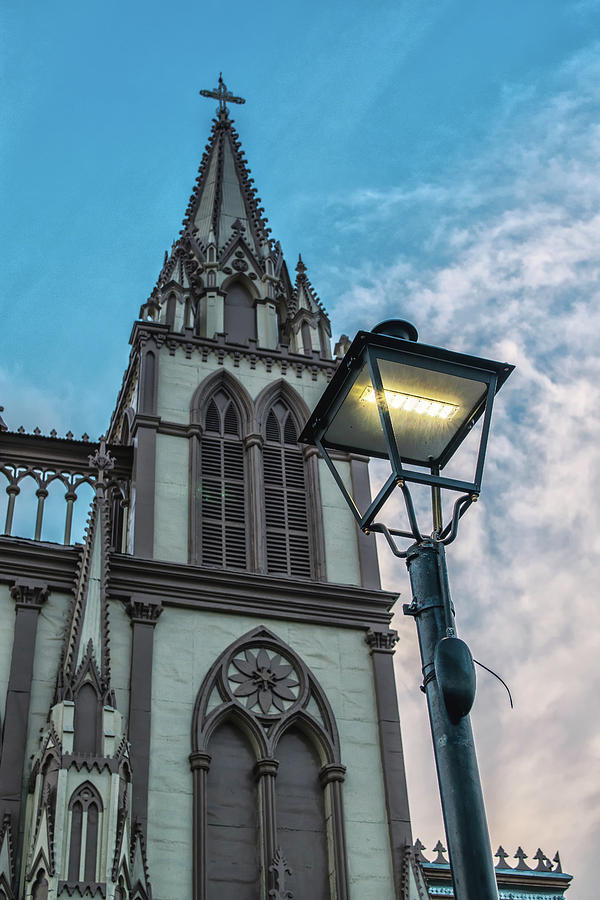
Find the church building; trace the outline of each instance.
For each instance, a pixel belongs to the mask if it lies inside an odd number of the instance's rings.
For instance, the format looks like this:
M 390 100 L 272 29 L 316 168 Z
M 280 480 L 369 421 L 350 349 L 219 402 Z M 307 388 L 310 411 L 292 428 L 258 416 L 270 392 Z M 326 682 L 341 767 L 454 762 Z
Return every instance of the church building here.
M 140 900 L 413 900 L 453 896 L 449 865 L 440 842 L 432 860 L 413 842 L 393 662 L 398 635 L 390 626 L 396 595 L 381 589 L 375 538 L 361 533 L 315 447 L 299 445 L 298 435 L 346 350 L 347 337 L 333 343 L 330 321 L 300 257 L 291 272 L 267 224 L 227 103 L 239 103 L 221 81 L 213 96 L 219 104 L 179 236 L 166 255 L 157 282 L 131 330 L 129 361 L 106 433 L 98 442 L 8 429 L 0 417 L 0 709 L 2 733 L 0 764 L 0 900 L 57 900 L 68 897 Z M 571 878 L 540 850 L 530 861 L 519 847 L 512 866 L 501 847 L 497 872 L 501 897 L 562 898 Z M 370 489 L 367 457 L 338 453 L 335 461 L 357 501 L 366 506 Z M 75 522 L 89 495 L 91 503 L 84 535 L 75 533 Z M 61 506 L 60 543 L 47 537 Z M 30 503 L 30 531 L 20 527 L 24 502 Z

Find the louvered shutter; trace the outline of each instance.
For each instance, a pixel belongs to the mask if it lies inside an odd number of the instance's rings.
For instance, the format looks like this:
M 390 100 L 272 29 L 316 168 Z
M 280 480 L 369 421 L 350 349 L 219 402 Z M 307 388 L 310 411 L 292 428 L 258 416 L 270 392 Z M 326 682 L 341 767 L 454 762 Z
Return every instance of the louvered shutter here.
M 272 410 L 267 419 L 265 444 L 263 448 L 267 559 L 268 573 L 289 575 L 309 579 L 312 573 L 308 524 L 304 463 L 301 451 L 297 445 L 297 432 L 289 411 L 283 417 L 283 442 L 281 438 L 282 428 Z
M 246 538 L 246 510 L 244 476 L 244 452 L 239 433 L 239 422 L 233 403 L 229 402 L 221 414 L 213 400 L 207 409 L 205 431 L 201 444 L 201 544 L 203 564 L 223 568 L 245 569 L 247 565 Z

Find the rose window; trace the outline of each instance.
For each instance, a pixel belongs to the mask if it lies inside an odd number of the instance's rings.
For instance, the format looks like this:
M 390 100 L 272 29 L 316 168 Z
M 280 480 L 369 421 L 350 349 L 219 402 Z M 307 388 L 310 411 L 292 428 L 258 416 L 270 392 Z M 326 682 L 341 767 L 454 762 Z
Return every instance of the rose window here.
M 229 687 L 233 695 L 240 703 L 244 703 L 247 709 L 251 710 L 258 707 L 265 716 L 273 710 L 284 712 L 299 698 L 299 681 L 292 665 L 279 654 L 260 647 L 256 650 L 248 649 L 243 651 L 231 661 L 228 674 Z

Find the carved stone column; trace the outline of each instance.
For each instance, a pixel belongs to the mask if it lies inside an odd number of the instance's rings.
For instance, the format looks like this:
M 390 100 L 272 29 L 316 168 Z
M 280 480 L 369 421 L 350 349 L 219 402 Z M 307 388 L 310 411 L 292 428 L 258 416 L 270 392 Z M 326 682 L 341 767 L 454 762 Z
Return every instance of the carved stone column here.
M 155 335 L 153 340 L 144 335 L 141 337 L 138 409 L 132 425 L 132 435 L 135 440 L 132 506 L 134 555 L 152 559 L 154 551 L 154 507 L 156 464 L 156 432 L 160 419 L 156 414 L 157 404 L 160 348 L 164 340 L 164 335 Z
M 365 637 L 371 651 L 373 667 L 382 765 L 391 848 L 394 879 L 397 895 L 401 896 L 403 858 L 407 846 L 412 846 L 412 839 L 405 768 L 393 663 L 394 649 L 399 637 L 395 630 L 370 630 Z
M 148 799 L 151 725 L 152 681 L 154 628 L 162 611 L 161 602 L 143 595 L 133 595 L 126 609 L 131 620 L 132 638 L 129 714 L 129 741 L 133 774 L 132 795 L 132 820 L 140 824 L 146 834 Z
M 0 774 L 0 822 L 7 813 L 11 818 L 12 833 L 18 836 L 21 805 L 21 794 L 23 779 L 30 700 L 36 638 L 39 613 L 49 594 L 48 586 L 36 581 L 18 580 L 11 590 L 11 598 L 15 601 L 16 615 L 9 681 L 7 691 Z
M 212 757 L 207 753 L 195 752 L 189 755 L 190 766 L 193 777 L 193 850 L 192 854 L 193 876 L 193 900 L 205 900 L 206 892 L 206 840 L 207 822 L 206 781 Z
M 260 434 L 252 434 L 245 437 L 244 444 L 246 455 L 246 470 L 249 487 L 248 495 L 247 524 L 249 536 L 249 561 L 251 570 L 255 572 L 266 572 L 266 537 L 264 517 L 264 501 L 262 495 L 263 472 L 262 467 L 262 451 L 264 440 Z
M 262 864 L 266 889 L 265 894 L 270 897 L 269 891 L 274 887 L 272 875 L 270 870 L 277 847 L 276 801 L 275 794 L 275 784 L 279 763 L 276 759 L 264 758 L 257 761 L 254 772 L 260 794 L 260 805 L 263 812 L 263 860 Z
M 334 839 L 336 894 L 337 900 L 349 900 L 349 876 L 348 871 L 343 807 L 341 786 L 345 779 L 346 767 L 339 763 L 330 763 L 322 767 L 319 774 L 320 784 L 325 793 L 326 814 L 331 817 Z
M 306 470 L 306 477 L 307 499 L 309 526 L 309 534 L 312 545 L 312 555 L 314 562 L 314 577 L 319 581 L 327 580 L 325 553 L 325 545 L 323 527 L 323 518 L 320 495 L 319 464 L 319 457 L 317 447 L 305 446 L 303 452 Z

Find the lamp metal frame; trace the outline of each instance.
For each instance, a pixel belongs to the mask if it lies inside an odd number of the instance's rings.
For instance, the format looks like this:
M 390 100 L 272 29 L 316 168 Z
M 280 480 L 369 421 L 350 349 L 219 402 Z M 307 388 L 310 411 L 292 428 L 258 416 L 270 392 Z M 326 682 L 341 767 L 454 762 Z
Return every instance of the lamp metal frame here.
M 362 530 L 381 530 L 381 526 L 373 526 L 374 519 L 397 486 L 402 487 L 411 529 L 410 533 L 386 528 L 386 539 L 393 535 L 422 539 L 407 482 L 431 486 L 435 499 L 441 488 L 463 492 L 464 496 L 457 500 L 452 520 L 445 529 L 440 528 L 440 537 L 447 543 L 454 539 L 459 519 L 480 492 L 492 414 L 494 397 L 515 366 L 386 335 L 359 331 L 305 426 L 298 440 L 316 445 Z M 438 458 L 431 460 L 429 472 L 405 468 L 411 465 L 424 465 L 421 461 L 401 457 L 383 385 L 379 360 L 408 365 L 482 383 L 487 388 Z M 327 449 L 365 454 L 364 448 L 325 440 L 325 435 L 366 363 L 374 390 L 388 455 L 374 452 L 369 455 L 389 460 L 392 472 L 364 514 L 358 509 Z M 483 414 L 483 420 L 473 481 L 467 481 L 441 475 L 440 471 L 447 463 Z

